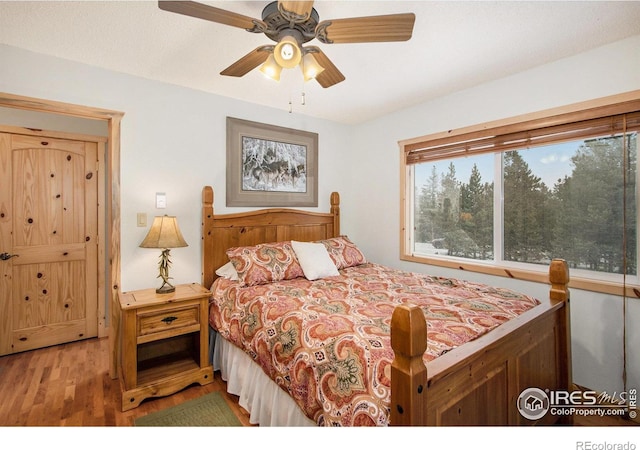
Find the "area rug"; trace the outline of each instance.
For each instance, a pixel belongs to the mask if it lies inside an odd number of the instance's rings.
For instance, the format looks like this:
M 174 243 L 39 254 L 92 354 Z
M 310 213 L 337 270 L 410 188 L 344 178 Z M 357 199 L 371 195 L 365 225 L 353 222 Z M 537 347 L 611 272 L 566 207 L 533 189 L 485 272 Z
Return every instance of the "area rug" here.
M 213 392 L 206 395 L 160 411 L 154 412 L 142 417 L 135 419 L 135 426 L 186 427 L 206 426 L 210 427 L 219 426 L 243 426 L 230 408 L 223 397 L 219 392 Z

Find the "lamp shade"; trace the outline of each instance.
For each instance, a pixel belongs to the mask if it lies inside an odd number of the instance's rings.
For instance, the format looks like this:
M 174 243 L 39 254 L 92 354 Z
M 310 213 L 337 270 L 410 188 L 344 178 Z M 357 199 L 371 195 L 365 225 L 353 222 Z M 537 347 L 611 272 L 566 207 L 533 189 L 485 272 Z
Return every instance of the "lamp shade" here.
M 184 247 L 188 246 L 182 235 L 177 222 L 177 218 L 174 216 L 163 215 L 165 216 L 156 216 L 150 229 L 146 237 L 139 246 L 145 248 L 159 248 L 164 249 Z
M 278 81 L 280 80 L 280 76 L 283 68 L 279 66 L 275 60 L 274 56 L 270 55 L 266 61 L 261 67 L 260 70 L 264 75 L 273 80 Z
M 301 51 L 295 38 L 291 36 L 284 36 L 275 47 L 273 55 L 277 63 L 283 68 L 290 69 L 295 67 L 300 63 L 302 56 Z
M 324 69 L 317 61 L 313 55 L 309 53 L 304 55 L 302 60 L 301 67 L 304 79 L 306 81 L 313 79 L 323 71 Z

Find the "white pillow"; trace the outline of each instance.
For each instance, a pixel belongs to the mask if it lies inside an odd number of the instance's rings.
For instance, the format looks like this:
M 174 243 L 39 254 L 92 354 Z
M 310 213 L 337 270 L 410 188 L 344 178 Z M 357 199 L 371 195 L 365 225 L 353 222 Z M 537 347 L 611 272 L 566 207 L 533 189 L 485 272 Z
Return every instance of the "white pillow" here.
M 231 261 L 230 261 L 215 271 L 216 275 L 234 281 L 238 281 L 239 279 L 237 272 Z
M 318 243 L 291 241 L 291 244 L 301 266 L 305 276 L 309 280 L 315 280 L 330 276 L 335 276 L 340 274 L 336 266 L 330 257 L 324 244 Z

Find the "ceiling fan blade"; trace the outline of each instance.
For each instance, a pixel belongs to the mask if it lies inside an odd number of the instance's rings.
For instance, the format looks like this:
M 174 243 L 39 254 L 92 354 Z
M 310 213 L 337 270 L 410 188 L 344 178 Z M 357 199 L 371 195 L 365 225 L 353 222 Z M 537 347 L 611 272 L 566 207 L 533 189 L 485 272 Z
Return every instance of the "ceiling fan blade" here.
M 248 30 L 253 30 L 257 28 L 261 25 L 266 25 L 260 20 L 222 9 L 192 1 L 166 1 L 160 0 L 158 3 L 159 8 L 163 10 L 223 24 Z
M 239 77 L 243 76 L 267 60 L 274 46 L 262 46 L 255 49 L 228 67 L 221 72 L 220 75 Z
M 283 0 L 278 0 L 278 7 L 280 11 L 285 11 L 294 17 L 301 21 L 306 20 L 311 14 L 313 7 L 314 1 L 297 1 L 293 0 L 289 1 Z
M 416 15 L 412 13 L 401 13 L 388 15 L 328 20 L 319 23 L 316 29 L 317 37 L 321 42 L 329 44 L 334 43 L 355 43 L 405 41 L 411 38 Z
M 345 80 L 345 77 L 322 51 L 317 47 L 306 47 L 307 50 L 311 50 L 311 52 L 318 64 L 325 69 L 315 77 L 316 81 L 324 88 L 328 88 Z

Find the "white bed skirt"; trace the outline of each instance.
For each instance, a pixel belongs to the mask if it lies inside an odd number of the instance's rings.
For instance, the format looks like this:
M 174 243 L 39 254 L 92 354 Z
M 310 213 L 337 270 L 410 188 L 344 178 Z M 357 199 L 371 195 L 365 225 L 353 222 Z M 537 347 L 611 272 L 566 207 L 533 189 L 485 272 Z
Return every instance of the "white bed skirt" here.
M 213 355 L 213 370 L 220 370 L 222 379 L 227 382 L 227 392 L 239 396 L 239 404 L 250 413 L 250 422 L 262 426 L 316 426 L 316 423 L 309 419 L 290 396 L 272 380 L 265 373 L 247 354 L 215 333 L 215 341 Z

